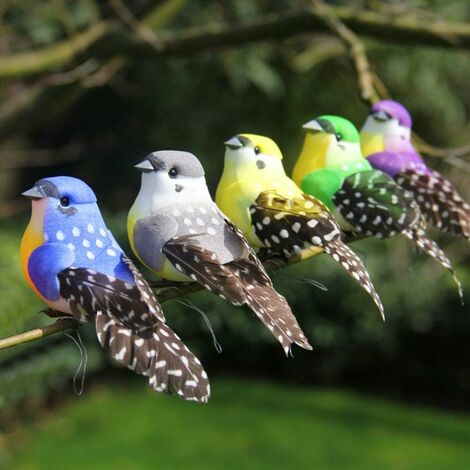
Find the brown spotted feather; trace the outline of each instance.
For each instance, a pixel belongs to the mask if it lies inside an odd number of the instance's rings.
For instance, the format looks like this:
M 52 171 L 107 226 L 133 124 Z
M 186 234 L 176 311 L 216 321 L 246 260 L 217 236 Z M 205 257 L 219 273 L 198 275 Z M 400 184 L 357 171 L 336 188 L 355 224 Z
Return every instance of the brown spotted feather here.
M 396 175 L 395 179 L 400 186 L 412 192 L 421 209 L 427 221 L 442 231 L 470 239 L 470 205 L 463 200 L 452 184 L 439 173 L 435 171 L 430 174 L 426 174 L 411 170 L 406 170 Z
M 273 289 L 271 281 L 254 253 L 243 238 L 246 250 L 246 256 L 222 265 L 215 254 L 206 248 L 197 245 L 197 236 L 181 236 L 173 239 L 165 244 L 163 248 L 164 253 L 175 268 L 220 297 L 236 305 L 248 305 L 258 317 L 278 340 L 288 355 L 293 342 L 305 349 L 312 349 L 284 298 Z M 233 232 L 239 234 L 238 230 Z
M 312 196 L 305 195 L 301 198 L 287 198 L 274 191 L 266 191 L 261 194 L 250 208 L 253 229 L 258 238 L 272 251 L 289 258 L 295 255 L 304 255 L 312 246 L 321 248 L 346 270 L 366 291 L 373 299 L 379 309 L 382 317 L 384 317 L 384 311 L 382 303 L 370 279 L 368 272 L 361 259 L 355 254 L 351 248 L 342 241 L 342 233 L 337 223 L 325 205 Z
M 113 358 L 137 373 L 148 377 L 150 387 L 159 392 L 172 392 L 187 400 L 207 402 L 210 392 L 208 378 L 200 362 L 189 350 L 180 339 L 164 322 L 164 315 L 156 297 L 136 269 L 132 268 L 137 284 L 133 285 L 122 280 L 89 269 L 70 267 L 59 274 L 60 293 L 68 302 L 75 317 L 81 321 L 90 321 L 95 323 L 98 339 L 103 348 L 108 351 Z M 125 259 L 126 263 L 131 267 L 131 260 Z

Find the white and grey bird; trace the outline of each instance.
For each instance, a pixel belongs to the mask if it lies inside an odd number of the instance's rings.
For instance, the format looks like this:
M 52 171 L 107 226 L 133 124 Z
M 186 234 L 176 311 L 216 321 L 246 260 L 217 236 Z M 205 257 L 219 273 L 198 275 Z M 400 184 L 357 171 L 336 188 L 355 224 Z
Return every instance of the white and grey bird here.
M 152 153 L 136 166 L 143 173 L 140 191 L 129 213 L 128 222 L 128 234 L 133 251 L 144 264 L 163 279 L 182 282 L 193 281 L 235 305 L 247 305 L 266 326 L 279 341 L 287 355 L 293 342 L 305 349 L 312 349 L 284 297 L 275 291 L 271 281 L 260 261 L 242 234 L 219 209 L 212 199 L 207 187 L 204 170 L 198 159 L 192 153 L 167 150 Z

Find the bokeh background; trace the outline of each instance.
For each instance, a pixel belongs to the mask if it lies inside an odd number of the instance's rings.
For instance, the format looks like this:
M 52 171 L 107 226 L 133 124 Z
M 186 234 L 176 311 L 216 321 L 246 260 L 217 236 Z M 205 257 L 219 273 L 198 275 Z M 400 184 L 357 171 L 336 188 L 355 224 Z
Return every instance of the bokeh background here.
M 15 468 L 139 469 L 144 468 L 464 468 L 470 464 L 470 320 L 468 306 L 461 306 L 450 276 L 400 238 L 384 241 L 364 240 L 353 245 L 364 259 L 384 302 L 388 321 L 382 323 L 371 300 L 333 261 L 322 255 L 272 275 L 277 289 L 286 296 L 315 349 L 312 353 L 294 349 L 294 357 L 286 360 L 281 349 L 248 310 L 231 306 L 207 293 L 192 294 L 189 300 L 206 313 L 223 351 L 218 355 L 206 323 L 197 311 L 174 301 L 164 304 L 168 321 L 201 359 L 212 379 L 212 398 L 206 407 L 150 393 L 144 379 L 118 368 L 101 353 L 91 327 L 80 328 L 89 355 L 84 394 L 76 396 L 72 381 L 82 357 L 73 343 L 63 334 L 0 352 L 0 466 Z M 369 107 L 361 100 L 356 75 L 346 44 L 320 23 L 309 31 L 270 34 L 268 40 L 244 41 L 243 34 L 228 47 L 218 48 L 205 35 L 194 48 L 190 39 L 180 51 L 165 53 L 162 38 L 181 39 L 205 30 L 236 29 L 241 25 L 306 14 L 311 4 L 299 0 L 160 1 L 76 0 L 3 0 L 0 11 L 0 338 L 51 322 L 39 312 L 44 307 L 27 288 L 19 268 L 18 244 L 29 217 L 29 204 L 18 196 L 40 177 L 63 174 L 81 177 L 95 189 L 106 220 L 126 251 L 125 216 L 139 188 L 139 175 L 132 166 L 154 149 L 179 149 L 194 152 L 203 162 L 212 194 L 222 171 L 224 140 L 239 132 L 260 133 L 274 138 L 283 149 L 286 169 L 291 170 L 302 143 L 301 124 L 322 113 L 341 114 L 361 126 Z M 354 17 L 367 12 L 392 23 L 415 21 L 419 28 L 440 25 L 442 45 L 416 43 L 405 34 L 393 36 L 379 30 L 363 39 L 372 68 L 390 95 L 404 103 L 413 113 L 416 133 L 429 144 L 453 149 L 470 143 L 470 55 L 451 28 L 460 22 L 460 34 L 470 36 L 470 7 L 465 0 L 339 0 L 329 4 Z M 469 160 L 450 151 L 427 157 L 428 163 L 451 179 L 469 201 Z M 453 261 L 470 303 L 470 255 L 468 242 L 433 233 Z M 327 286 L 327 291 L 314 287 L 309 279 Z

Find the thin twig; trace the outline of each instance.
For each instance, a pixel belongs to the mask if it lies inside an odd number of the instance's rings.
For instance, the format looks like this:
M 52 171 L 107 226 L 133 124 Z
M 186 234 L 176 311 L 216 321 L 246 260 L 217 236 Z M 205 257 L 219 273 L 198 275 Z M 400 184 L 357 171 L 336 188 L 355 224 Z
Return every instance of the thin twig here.
M 71 319 L 61 319 L 52 324 L 38 328 L 16 335 L 0 339 L 0 350 L 1 350 L 17 346 L 49 336 L 61 332 L 77 328 L 79 324 L 76 320 L 69 318 Z
M 333 9 L 322 0 L 311 0 L 311 2 L 324 19 L 330 28 L 344 43 L 350 49 L 350 55 L 354 65 L 357 75 L 358 85 L 360 90 L 361 98 L 369 104 L 372 104 L 381 98 L 374 85 L 374 76 L 366 53 L 366 49 L 363 43 L 349 27 L 341 20 L 337 17 Z
M 144 23 L 136 18 L 126 5 L 120 0 L 108 0 L 116 14 L 123 22 L 143 40 L 156 50 L 161 50 L 162 44 L 155 32 Z

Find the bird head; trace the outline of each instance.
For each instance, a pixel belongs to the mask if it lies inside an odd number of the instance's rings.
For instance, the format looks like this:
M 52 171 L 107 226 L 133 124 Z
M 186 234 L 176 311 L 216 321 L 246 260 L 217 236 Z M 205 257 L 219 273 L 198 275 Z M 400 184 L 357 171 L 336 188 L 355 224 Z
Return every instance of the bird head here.
M 252 134 L 239 134 L 224 142 L 226 149 L 225 153 L 224 172 L 222 178 L 228 178 L 234 180 L 251 180 L 270 185 L 270 181 L 282 179 L 286 177 L 282 162 L 282 154 L 277 144 L 271 139 L 264 136 Z
M 387 150 L 387 141 L 397 140 L 399 142 L 408 143 L 411 138 L 412 117 L 406 108 L 398 102 L 391 100 L 381 100 L 373 105 L 367 118 L 361 130 L 361 144 L 364 155 L 366 156 Z
M 204 202 L 208 203 L 212 202 L 206 183 L 204 170 L 200 162 L 195 155 L 182 151 L 163 150 L 151 153 L 135 166 L 142 174 L 140 191 L 134 204 L 133 209 L 138 211 L 139 218 L 153 214 L 158 209 L 178 204 L 186 204 L 193 201 Z
M 75 224 L 82 219 L 90 216 L 90 212 L 96 212 L 100 215 L 98 207 L 96 203 L 96 196 L 90 187 L 80 179 L 65 176 L 51 177 L 42 179 L 36 182 L 32 188 L 21 194 L 32 201 L 32 220 L 37 225 L 47 222 L 56 225 L 66 225 Z
M 359 163 L 364 160 L 361 153 L 359 133 L 353 124 L 346 119 L 339 116 L 329 115 L 323 115 L 313 120 L 309 121 L 302 126 L 305 131 L 305 135 L 304 144 L 298 161 L 294 170 L 293 179 L 298 185 L 308 172 L 323 168 L 341 168 L 347 165 Z

